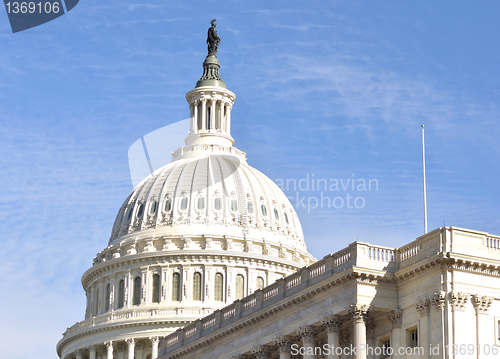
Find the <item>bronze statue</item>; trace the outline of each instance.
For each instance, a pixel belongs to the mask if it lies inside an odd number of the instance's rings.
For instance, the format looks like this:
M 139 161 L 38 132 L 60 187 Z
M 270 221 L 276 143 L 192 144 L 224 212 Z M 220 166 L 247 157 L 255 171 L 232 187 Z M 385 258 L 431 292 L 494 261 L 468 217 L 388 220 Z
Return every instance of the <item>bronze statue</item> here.
M 211 26 L 208 30 L 207 45 L 208 43 L 208 55 L 216 55 L 218 51 L 218 46 L 221 40 L 217 33 L 216 28 L 216 19 L 211 20 Z

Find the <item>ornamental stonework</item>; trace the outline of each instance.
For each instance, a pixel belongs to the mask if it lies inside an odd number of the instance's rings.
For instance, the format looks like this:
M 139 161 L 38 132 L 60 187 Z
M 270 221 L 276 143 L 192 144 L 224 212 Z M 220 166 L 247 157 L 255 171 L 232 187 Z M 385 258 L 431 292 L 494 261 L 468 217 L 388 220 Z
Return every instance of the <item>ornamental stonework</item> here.
M 279 351 L 280 354 L 285 353 L 290 353 L 291 351 L 291 346 L 292 342 L 290 338 L 287 336 L 283 335 L 274 339 L 275 346 L 276 346 Z
M 264 359 L 271 358 L 272 350 L 272 348 L 268 346 L 264 345 L 260 345 L 253 347 L 251 350 L 255 358 L 256 359 Z
M 418 301 L 415 305 L 417 311 L 419 312 L 420 316 L 421 317 L 425 317 L 429 315 L 430 309 L 430 299 L 426 297 Z
M 454 291 L 449 293 L 449 297 L 451 305 L 453 310 L 465 311 L 466 305 L 470 297 L 470 295 L 462 292 L 456 292 Z
M 342 318 L 336 315 L 328 315 L 323 318 L 322 322 L 323 326 L 327 331 L 329 333 L 339 333 L 341 325 L 343 321 Z
M 494 299 L 493 297 L 478 295 L 474 295 L 473 298 L 473 304 L 476 311 L 480 314 L 488 314 Z
M 436 292 L 432 297 L 431 302 L 432 304 L 437 310 L 444 311 L 444 310 L 446 303 L 446 293 L 443 291 L 439 291 L 441 292 Z
M 307 326 L 302 326 L 298 328 L 297 333 L 303 343 L 314 343 L 314 339 L 315 339 L 318 333 L 317 328 L 312 326 L 306 325 Z
M 393 328 L 401 328 L 402 326 L 402 321 L 403 311 L 399 309 L 397 309 L 387 315 L 387 317 Z
M 349 314 L 351 314 L 354 321 L 357 322 L 366 322 L 369 312 L 369 306 L 367 305 L 358 304 L 354 304 L 350 306 Z

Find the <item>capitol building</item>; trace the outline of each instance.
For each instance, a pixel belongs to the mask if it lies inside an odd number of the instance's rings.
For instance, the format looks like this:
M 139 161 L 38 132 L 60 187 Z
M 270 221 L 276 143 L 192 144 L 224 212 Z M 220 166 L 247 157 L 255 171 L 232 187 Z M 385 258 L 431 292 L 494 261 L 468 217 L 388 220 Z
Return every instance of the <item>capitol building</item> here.
M 500 356 L 500 237 L 483 232 L 453 227 L 438 228 L 397 249 L 358 241 L 318 261 L 308 252 L 298 216 L 285 194 L 273 181 L 247 163 L 245 153 L 235 147 L 231 132 L 231 111 L 236 98 L 219 75 L 220 64 L 216 56 L 219 41 L 213 20 L 208 37 L 208 55 L 203 63 L 203 75 L 186 97 L 190 112 L 190 129 L 184 146 L 173 153 L 171 163 L 155 171 L 134 188 L 118 211 L 107 246 L 95 256 L 92 266 L 81 277 L 86 297 L 85 318 L 67 328 L 56 347 L 60 359 L 277 358 L 431 358 L 491 358 Z

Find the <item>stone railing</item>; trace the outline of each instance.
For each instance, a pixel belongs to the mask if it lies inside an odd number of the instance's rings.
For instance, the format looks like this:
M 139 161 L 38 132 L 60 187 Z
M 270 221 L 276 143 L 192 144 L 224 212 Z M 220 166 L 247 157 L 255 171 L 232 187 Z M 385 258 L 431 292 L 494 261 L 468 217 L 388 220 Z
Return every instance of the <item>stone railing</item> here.
M 491 236 L 486 238 L 486 246 L 489 250 L 493 250 L 500 251 L 500 236 Z
M 165 338 L 161 355 L 200 338 L 221 328 L 229 325 L 243 317 L 266 307 L 278 301 L 291 294 L 296 293 L 337 273 L 341 272 L 347 267 L 355 265 L 373 266 L 379 268 L 395 269 L 397 249 L 380 246 L 374 246 L 360 242 L 355 242 L 348 247 L 336 253 L 328 255 L 321 260 L 286 277 L 278 280 L 274 283 L 243 298 L 222 309 L 218 310 L 206 317 L 198 320 L 186 327 L 179 329 Z
M 181 308 L 146 309 L 139 309 L 133 308 L 131 309 L 123 309 L 115 312 L 113 311 L 96 316 L 76 323 L 67 329 L 63 334 L 63 338 L 70 335 L 96 327 L 130 321 L 136 321 L 142 319 L 146 320 L 163 319 L 167 320 L 178 315 L 192 315 L 194 318 L 206 315 L 206 313 L 212 311 L 212 309 L 202 308 L 198 309 L 194 308 L 187 309 Z

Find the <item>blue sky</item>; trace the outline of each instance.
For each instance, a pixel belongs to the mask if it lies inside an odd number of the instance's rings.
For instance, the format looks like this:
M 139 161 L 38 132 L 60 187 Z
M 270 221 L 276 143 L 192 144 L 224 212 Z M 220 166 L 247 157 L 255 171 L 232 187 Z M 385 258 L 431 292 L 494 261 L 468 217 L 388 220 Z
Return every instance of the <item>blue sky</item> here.
M 222 78 L 237 97 L 232 114 L 232 133 L 237 147 L 247 153 L 248 162 L 274 180 L 324 179 L 328 180 L 377 179 L 379 190 L 365 191 L 352 190 L 326 191 L 324 197 L 363 197 L 364 208 L 297 208 L 310 252 L 318 259 L 357 240 L 399 247 L 423 234 L 420 124 L 426 127 L 429 230 L 447 224 L 500 234 L 500 191 L 498 186 L 500 153 L 499 86 L 500 3 L 496 2 L 432 1 L 147 1 L 137 2 L 83 0 L 69 14 L 36 28 L 12 35 L 5 11 L 0 14 L 0 200 L 1 235 L 0 338 L 11 345 L 3 347 L 3 358 L 56 358 L 55 345 L 66 327 L 83 318 L 85 299 L 79 278 L 107 242 L 116 213 L 132 187 L 127 156 L 128 148 L 140 137 L 190 115 L 184 96 L 202 75 L 202 63 L 206 54 L 206 33 L 210 20 L 216 17 L 221 41 L 219 56 Z M 299 191 L 300 197 L 321 197 L 320 191 Z M 289 188 L 286 195 L 296 198 L 297 193 Z

